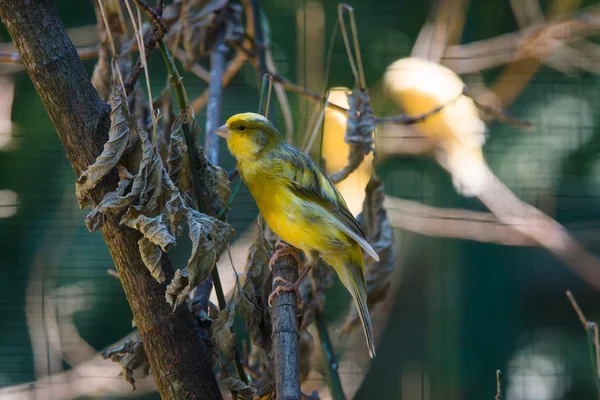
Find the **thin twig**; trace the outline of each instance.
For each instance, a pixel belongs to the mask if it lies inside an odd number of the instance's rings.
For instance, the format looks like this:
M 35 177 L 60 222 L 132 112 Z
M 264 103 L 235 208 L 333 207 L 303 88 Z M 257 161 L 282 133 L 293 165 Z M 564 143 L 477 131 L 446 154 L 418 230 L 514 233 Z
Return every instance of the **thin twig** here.
M 356 24 L 354 13 L 354 9 L 348 4 L 343 3 L 338 5 L 338 17 L 347 54 L 356 82 L 358 83 L 361 90 L 366 89 L 366 82 L 363 68 Z M 351 25 L 352 35 L 354 46 L 354 51 L 356 58 L 356 63 L 355 63 L 349 41 L 348 32 L 347 34 L 344 18 L 344 11 L 347 11 L 349 15 Z
M 570 302 L 579 319 L 583 326 L 587 329 L 587 326 L 588 322 L 583 312 L 579 306 L 574 296 L 570 290 L 566 290 L 566 295 Z
M 322 353 L 324 359 L 326 380 L 330 391 L 331 398 L 335 400 L 344 400 L 345 398 L 338 371 L 339 366 L 337 362 L 332 344 L 329 335 L 325 319 L 321 312 L 317 312 L 315 318 L 315 325 L 316 325 L 320 341 Z
M 513 126 L 523 130 L 527 130 L 533 126 L 531 122 L 518 119 L 508 115 L 506 112 L 499 108 L 484 104 L 477 100 L 465 85 L 463 89 L 463 94 L 471 99 L 474 103 L 477 108 L 485 114 L 492 116 L 500 122 Z
M 144 69 L 146 83 L 149 101 L 149 105 L 153 129 L 152 142 L 154 148 L 156 146 L 157 128 L 157 120 L 154 111 L 153 100 L 150 81 L 146 60 L 145 47 L 143 44 L 144 39 L 143 37 L 142 30 L 141 13 L 139 8 L 137 9 L 138 17 L 138 22 L 137 24 L 128 0 L 126 0 L 125 4 L 129 14 L 132 24 L 137 43 L 141 53 L 140 57 L 143 69 Z
M 113 56 L 113 63 L 115 68 L 121 85 L 125 92 L 124 82 L 122 77 L 121 72 L 116 61 L 118 57 L 114 41 L 108 20 L 105 13 L 104 6 L 102 0 L 98 0 L 99 6 L 107 34 L 111 48 Z
M 496 392 L 495 400 L 503 400 L 502 392 L 501 387 L 501 371 L 499 368 L 496 372 Z
M 166 29 L 161 19 L 164 0 L 158 0 L 157 5 L 157 9 L 160 10 L 160 13 L 152 9 L 142 0 L 133 0 L 138 8 L 141 9 L 152 23 L 152 27 L 141 42 L 143 43 L 143 49 L 139 40 L 137 40 L 140 54 L 132 68 L 130 73 L 125 82 L 126 93 L 129 94 L 133 89 L 147 58 L 160 40 L 162 40 L 166 33 Z M 140 26 L 140 35 L 142 30 Z
M 597 323 L 588 320 L 579 306 L 574 296 L 570 290 L 566 290 L 566 294 L 571 304 L 584 328 L 586 332 L 588 341 L 588 350 L 595 383 L 599 400 L 600 398 L 600 372 L 599 368 L 600 364 L 600 342 L 598 338 L 598 327 Z

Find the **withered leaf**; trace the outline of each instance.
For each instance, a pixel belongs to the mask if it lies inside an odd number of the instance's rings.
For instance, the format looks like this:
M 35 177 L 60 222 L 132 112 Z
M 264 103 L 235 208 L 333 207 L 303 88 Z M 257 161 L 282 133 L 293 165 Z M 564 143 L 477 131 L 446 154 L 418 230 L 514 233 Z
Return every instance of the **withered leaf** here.
M 138 129 L 133 121 L 128 109 L 125 95 L 122 89 L 119 85 L 114 85 L 110 97 L 112 109 L 111 114 L 111 126 L 109 132 L 109 138 L 105 145 L 101 154 L 92 165 L 87 168 L 79 177 L 76 184 L 76 192 L 81 210 L 87 205 L 93 206 L 93 202 L 88 195 L 90 190 L 94 188 L 116 165 L 121 158 L 128 144 L 131 131 Z
M 116 190 L 116 191 L 106 194 L 104 198 L 86 217 L 85 223 L 91 233 L 93 233 L 105 223 L 105 216 L 117 214 L 119 212 L 129 205 L 133 201 L 134 197 L 124 197 L 124 194 L 131 184 L 131 181 L 127 179 L 121 179 Z
M 141 376 L 143 377 L 148 375 L 150 371 L 150 364 L 144 349 L 141 334 L 137 333 L 135 335 L 125 341 L 122 346 L 106 350 L 101 354 L 103 359 L 111 358 L 112 362 L 117 362 L 122 366 L 123 370 L 121 374 L 132 386 L 135 390 L 135 380 L 133 375 L 135 370 L 141 370 Z
M 183 173 L 184 165 L 184 155 L 187 149 L 183 132 L 180 115 L 175 120 L 171 129 L 169 147 L 169 153 L 167 161 L 167 167 L 169 176 L 174 185 L 180 188 L 180 189 L 184 193 L 186 188 L 182 188 L 180 185 Z
M 180 304 L 184 302 L 187 295 L 192 290 L 189 287 L 189 274 L 186 268 L 176 270 L 174 278 L 171 282 L 167 287 L 165 295 L 167 303 L 174 309 Z
M 272 243 L 265 239 L 262 234 L 258 232 L 254 242 L 249 251 L 248 260 L 243 273 L 244 280 L 241 288 L 235 292 L 238 314 L 246 321 L 246 328 L 251 338 L 253 344 L 262 348 L 266 346 L 266 341 L 270 341 L 271 335 L 271 321 L 266 306 L 268 297 L 271 291 L 270 283 L 271 281 L 271 271 L 269 267 L 270 254 L 273 247 Z
M 169 229 L 163 220 L 163 215 L 159 215 L 155 217 L 148 217 L 144 214 L 139 215 L 135 207 L 131 206 L 126 214 L 121 218 L 121 223 L 139 231 L 152 243 L 159 246 L 165 253 L 170 247 L 176 243 L 175 237 L 171 233 Z
M 237 399 L 244 400 L 254 400 L 259 398 L 256 393 L 256 389 L 252 387 L 240 380 L 234 377 L 229 376 L 221 380 L 228 388 L 232 392 L 236 392 Z
M 329 176 L 333 183 L 339 183 L 348 177 L 362 162 L 365 156 L 375 151 L 373 133 L 376 126 L 375 118 L 368 93 L 366 89 L 362 89 L 357 85 L 348 96 L 349 108 L 348 112 L 347 127 L 344 141 L 350 145 L 350 152 L 348 158 L 348 164 L 341 170 Z
M 207 279 L 219 258 L 220 254 L 225 250 L 229 239 L 234 233 L 232 226 L 226 223 L 199 212 L 190 208 L 186 208 L 186 216 L 189 229 L 189 236 L 192 242 L 192 252 L 188 262 L 187 268 L 190 275 L 190 284 L 194 287 Z
M 160 116 L 157 127 L 157 145 L 159 154 L 163 162 L 163 166 L 167 169 L 167 161 L 169 150 L 169 145 L 172 127 L 176 117 L 173 110 L 172 87 L 169 83 L 163 89 L 159 95 L 153 102 L 154 109 L 160 111 Z
M 161 261 L 162 252 L 160 246 L 154 243 L 144 236 L 143 238 L 138 241 L 139 250 L 143 261 L 146 266 L 151 273 L 151 274 L 158 282 L 162 283 L 166 280 L 164 272 L 162 269 Z
M 380 261 L 376 262 L 371 257 L 367 261 L 365 267 L 366 272 L 367 300 L 369 309 L 382 301 L 389 291 L 392 274 L 394 270 L 396 257 L 394 244 L 393 231 L 387 212 L 383 206 L 385 195 L 383 182 L 373 174 L 366 188 L 366 196 L 363 205 L 363 211 L 357 218 L 368 240 L 380 257 Z M 344 325 L 338 332 L 344 334 L 360 324 L 359 316 L 353 306 L 347 317 Z
M 108 46 L 103 43 L 99 46 L 98 62 L 97 60 L 91 79 L 91 82 L 100 97 L 103 101 L 107 101 L 111 91 L 111 78 L 110 59 Z
M 216 347 L 222 352 L 225 357 L 227 362 L 233 358 L 235 347 L 235 338 L 232 332 L 232 328 L 235 316 L 235 302 L 230 301 L 224 309 L 219 312 L 219 316 L 213 323 L 211 327 L 211 337 Z
M 225 42 L 240 41 L 244 32 L 242 18 L 242 8 L 238 5 L 229 4 L 229 0 L 197 0 L 193 1 L 184 2 L 181 13 L 181 19 L 183 26 L 183 46 L 186 52 L 187 59 L 184 67 L 188 68 L 202 56 L 208 54 L 214 45 L 216 40 L 216 34 L 217 28 L 221 25 L 225 25 Z
M 221 168 L 213 164 L 207 157 L 203 149 L 198 147 L 197 151 L 198 165 L 198 174 L 201 182 L 203 183 L 201 188 L 202 198 L 201 200 L 204 205 L 204 209 L 211 210 L 215 212 L 220 211 L 228 200 L 231 194 L 227 177 L 227 173 Z

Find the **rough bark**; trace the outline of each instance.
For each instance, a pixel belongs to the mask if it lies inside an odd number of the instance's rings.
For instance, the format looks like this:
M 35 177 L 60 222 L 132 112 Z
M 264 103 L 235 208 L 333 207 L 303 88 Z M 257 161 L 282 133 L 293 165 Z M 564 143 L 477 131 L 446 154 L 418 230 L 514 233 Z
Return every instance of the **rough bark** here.
M 276 390 L 277 400 L 297 400 L 301 399 L 300 382 L 300 375 L 298 345 L 299 338 L 297 314 L 297 294 L 293 291 L 286 292 L 282 291 L 274 299 L 271 314 L 273 330 L 273 344 L 275 367 Z M 298 266 L 294 256 L 288 255 L 277 260 L 273 267 L 273 290 L 285 283 L 274 280 L 279 277 L 290 283 L 296 282 L 298 278 Z
M 80 61 L 76 51 L 54 9 L 52 2 L 48 0 L 0 0 L 0 17 L 11 35 L 27 70 L 56 129 L 74 171 L 78 175 L 99 155 L 106 140 L 109 126 L 109 107 L 100 99 Z M 121 226 L 113 218 L 102 227 L 102 235 L 110 251 L 140 332 L 148 355 L 156 384 L 163 399 L 220 399 L 221 395 L 196 321 L 188 311 L 181 307 L 173 313 L 164 300 L 164 288 L 155 281 L 145 267 L 139 254 L 137 242 L 141 236 L 135 231 Z M 94 201 L 99 201 L 105 193 L 116 185 L 116 178 L 113 174 L 93 194 Z M 173 268 L 165 255 L 162 261 L 167 273 L 172 276 Z

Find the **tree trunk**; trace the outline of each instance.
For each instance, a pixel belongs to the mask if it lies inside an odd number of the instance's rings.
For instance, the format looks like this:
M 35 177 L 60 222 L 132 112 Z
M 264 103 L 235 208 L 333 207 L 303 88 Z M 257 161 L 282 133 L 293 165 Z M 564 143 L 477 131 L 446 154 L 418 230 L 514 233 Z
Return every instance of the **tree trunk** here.
M 26 68 L 57 131 L 74 171 L 78 176 L 100 154 L 109 129 L 109 106 L 100 99 L 80 61 L 50 0 L 0 0 L 0 17 L 14 41 Z M 117 219 L 109 219 L 101 231 L 113 259 L 126 295 L 143 339 L 155 382 L 163 399 L 220 399 L 221 395 L 196 320 L 183 306 L 173 313 L 164 298 L 164 285 L 160 285 L 153 279 L 141 260 L 138 248 L 139 232 L 118 225 Z M 93 199 L 97 202 L 110 190 L 116 187 L 116 174 L 112 174 L 93 194 Z M 168 258 L 163 256 L 163 266 L 167 275 L 173 276 L 173 269 Z

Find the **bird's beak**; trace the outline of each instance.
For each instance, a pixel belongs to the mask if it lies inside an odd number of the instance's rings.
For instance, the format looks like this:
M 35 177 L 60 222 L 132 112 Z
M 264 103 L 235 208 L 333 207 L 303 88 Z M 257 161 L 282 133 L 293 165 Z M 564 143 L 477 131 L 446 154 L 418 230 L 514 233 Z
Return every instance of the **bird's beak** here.
M 214 131 L 219 136 L 227 140 L 230 134 L 229 130 L 226 125 L 223 125 Z

